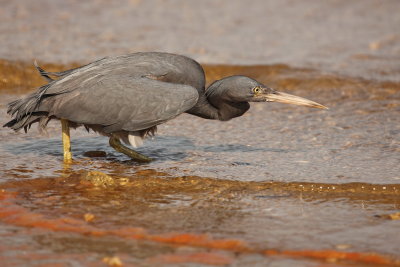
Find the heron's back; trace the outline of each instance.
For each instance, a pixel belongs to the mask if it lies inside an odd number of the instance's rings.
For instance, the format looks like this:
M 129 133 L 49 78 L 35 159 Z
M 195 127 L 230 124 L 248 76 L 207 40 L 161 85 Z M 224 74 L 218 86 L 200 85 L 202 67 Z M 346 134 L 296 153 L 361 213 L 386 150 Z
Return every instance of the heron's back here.
M 104 76 L 111 76 L 119 77 L 123 76 L 138 77 L 147 77 L 151 79 L 158 80 L 165 82 L 177 84 L 189 85 L 195 88 L 202 94 L 204 93 L 205 81 L 205 77 L 203 69 L 200 64 L 190 58 L 180 55 L 158 52 L 143 52 L 117 56 L 107 57 L 93 62 L 87 65 L 68 71 L 62 72 L 62 77 L 53 84 L 47 91 L 49 93 L 54 93 L 74 90 L 78 85 L 82 86 L 94 79 Z
M 86 125 L 99 125 L 107 128 L 107 132 L 120 130 L 134 131 L 153 127 L 186 111 L 195 105 L 199 96 L 204 94 L 205 79 L 203 69 L 196 61 L 184 56 L 166 53 L 152 52 L 145 52 L 104 58 L 78 68 L 56 73 L 52 73 L 41 70 L 41 74 L 47 78 L 50 82 L 28 97 L 10 103 L 8 113 L 16 117 L 5 125 L 14 129 L 29 128 L 32 123 L 39 121 L 43 124 L 47 123 L 49 117 L 64 118 L 76 123 Z M 52 80 L 49 76 L 58 76 L 57 80 Z

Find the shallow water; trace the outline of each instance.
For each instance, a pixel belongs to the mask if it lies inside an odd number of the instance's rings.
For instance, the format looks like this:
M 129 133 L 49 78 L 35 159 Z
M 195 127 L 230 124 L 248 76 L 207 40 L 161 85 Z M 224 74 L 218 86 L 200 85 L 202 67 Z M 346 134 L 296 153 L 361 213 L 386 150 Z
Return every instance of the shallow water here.
M 104 257 L 117 255 L 124 264 L 144 266 L 155 264 L 233 265 L 318 266 L 321 259 L 335 266 L 339 256 L 324 255 L 326 249 L 339 252 L 378 253 L 385 256 L 383 263 L 398 264 L 391 260 L 399 255 L 398 221 L 386 219 L 386 215 L 398 212 L 400 205 L 400 135 L 400 88 L 398 83 L 378 82 L 322 74 L 314 70 L 293 68 L 283 65 L 239 67 L 235 66 L 214 65 L 205 67 L 209 81 L 237 73 L 248 75 L 279 89 L 315 100 L 331 108 L 326 111 L 269 103 L 254 104 L 245 116 L 226 122 L 207 121 L 185 114 L 159 127 L 158 134 L 153 140 L 149 140 L 138 150 L 156 160 L 149 164 L 138 164 L 112 150 L 107 139 L 81 130 L 72 130 L 73 164 L 63 164 L 59 122 L 51 122 L 46 137 L 33 128 L 28 134 L 16 133 L 1 127 L 0 159 L 1 187 L 6 192 L 18 192 L 17 196 L 9 200 L 6 196 L 0 204 L 0 214 L 14 214 L 3 218 L 2 229 L 3 260 L 10 264 L 73 263 L 87 265 L 99 263 Z M 6 103 L 25 94 L 40 81 L 33 78 L 34 71 L 24 63 L 3 62 L 10 73 L 2 91 L 0 113 L 5 114 Z M 89 180 L 87 171 L 100 171 L 111 176 L 104 180 Z M 362 265 L 373 259 L 338 261 L 337 264 Z M 106 157 L 87 157 L 87 151 L 105 151 Z M 26 257 L 14 256 L 21 249 L 28 252 Z M 84 214 L 92 214 L 94 219 L 86 223 Z M 9 117 L 2 115 L 0 123 L 5 123 Z M 46 68 L 60 69 L 66 67 L 53 65 Z M 140 238 L 135 234 L 138 228 L 141 232 Z M 279 256 L 270 256 L 270 249 Z M 182 237 L 186 232 L 192 236 Z
M 137 150 L 156 159 L 151 165 L 155 168 L 166 171 L 174 175 L 193 175 L 205 177 L 216 177 L 223 179 L 261 181 L 267 180 L 284 181 L 300 181 L 330 183 L 360 182 L 381 184 L 396 183 L 400 178 L 400 123 L 399 110 L 400 88 L 398 83 L 368 81 L 320 74 L 316 71 L 301 69 L 293 69 L 286 66 L 275 66 L 244 67 L 226 66 L 207 66 L 206 71 L 210 81 L 223 76 L 241 73 L 255 78 L 263 82 L 275 81 L 267 84 L 274 88 L 312 99 L 328 106 L 331 110 L 326 111 L 273 103 L 253 103 L 250 111 L 243 116 L 227 122 L 206 120 L 185 114 L 158 127 L 159 134 L 153 139 Z M 3 152 L 1 157 L 17 158 L 28 153 L 35 157 L 62 156 L 59 152 L 61 147 L 58 122 L 51 122 L 46 136 L 41 136 L 36 129 L 31 129 L 29 136 L 22 133 L 15 134 L 4 128 L 0 130 L 1 136 L 5 137 L 1 145 Z M 123 163 L 127 159 L 109 147 L 107 138 L 88 135 L 82 128 L 72 132 L 72 142 L 73 152 L 76 158 L 84 158 L 83 153 L 94 150 L 106 151 L 109 159 Z M 5 104 L 18 96 L 5 89 L 2 99 L 2 113 L 5 114 Z M 3 115 L 1 122 L 3 125 L 9 118 Z M 32 75 L 29 71 L 23 75 Z M 135 163 L 125 162 L 130 165 Z
M 105 56 L 141 51 L 166 51 L 189 55 L 204 64 L 208 82 L 230 75 L 239 74 L 250 76 L 273 88 L 311 99 L 329 107 L 326 111 L 273 103 L 254 103 L 245 115 L 227 122 L 208 121 L 185 114 L 158 127 L 158 136 L 137 150 L 155 159 L 151 164 L 138 164 L 111 149 L 106 138 L 79 129 L 71 131 L 74 162 L 63 164 L 59 122 L 51 122 L 44 136 L 34 126 L 27 135 L 0 128 L 0 260 L 3 266 L 118 266 L 118 258 L 126 266 L 400 266 L 399 212 L 400 208 L 400 52 L 398 0 L 322 1 L 253 1 L 251 5 L 244 1 L 186 1 L 178 3 L 170 0 L 82 1 L 41 0 L 37 1 L 16 0 L 0 2 L 0 32 L 3 37 L 0 52 L 0 124 L 7 123 L 6 104 L 29 93 L 44 82 L 30 63 L 36 58 L 48 71 L 64 70 Z

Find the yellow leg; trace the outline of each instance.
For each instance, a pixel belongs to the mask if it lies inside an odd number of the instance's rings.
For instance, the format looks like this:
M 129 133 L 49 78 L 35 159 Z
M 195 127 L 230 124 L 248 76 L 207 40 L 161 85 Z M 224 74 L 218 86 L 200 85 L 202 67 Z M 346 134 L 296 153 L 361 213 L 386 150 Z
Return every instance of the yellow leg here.
M 70 133 L 68 120 L 64 119 L 61 119 L 62 131 L 63 150 L 64 152 L 64 162 L 70 162 L 72 161 L 72 157 L 70 141 Z
M 152 159 L 133 150 L 127 147 L 122 145 L 119 139 L 113 136 L 111 136 L 109 140 L 109 144 L 117 151 L 126 155 L 133 159 L 134 161 L 142 163 L 147 163 L 152 161 Z

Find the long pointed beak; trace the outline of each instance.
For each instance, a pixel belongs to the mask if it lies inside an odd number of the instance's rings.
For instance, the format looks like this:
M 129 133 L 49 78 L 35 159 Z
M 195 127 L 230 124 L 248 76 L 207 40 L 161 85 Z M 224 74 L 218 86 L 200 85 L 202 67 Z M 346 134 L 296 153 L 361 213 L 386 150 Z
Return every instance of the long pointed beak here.
M 265 99 L 265 101 L 270 102 L 277 102 L 291 104 L 305 106 L 316 108 L 324 109 L 328 109 L 327 107 L 316 102 L 297 96 L 286 93 L 275 91 L 271 93 L 264 95 Z

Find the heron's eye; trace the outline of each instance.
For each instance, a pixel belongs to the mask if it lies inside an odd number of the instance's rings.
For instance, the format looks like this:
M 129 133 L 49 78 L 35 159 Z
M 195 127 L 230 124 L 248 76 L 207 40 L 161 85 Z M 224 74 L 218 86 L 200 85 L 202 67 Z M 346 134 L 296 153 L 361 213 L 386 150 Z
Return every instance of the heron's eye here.
M 261 88 L 258 86 L 257 86 L 253 88 L 253 93 L 256 94 L 260 93 L 261 92 Z

